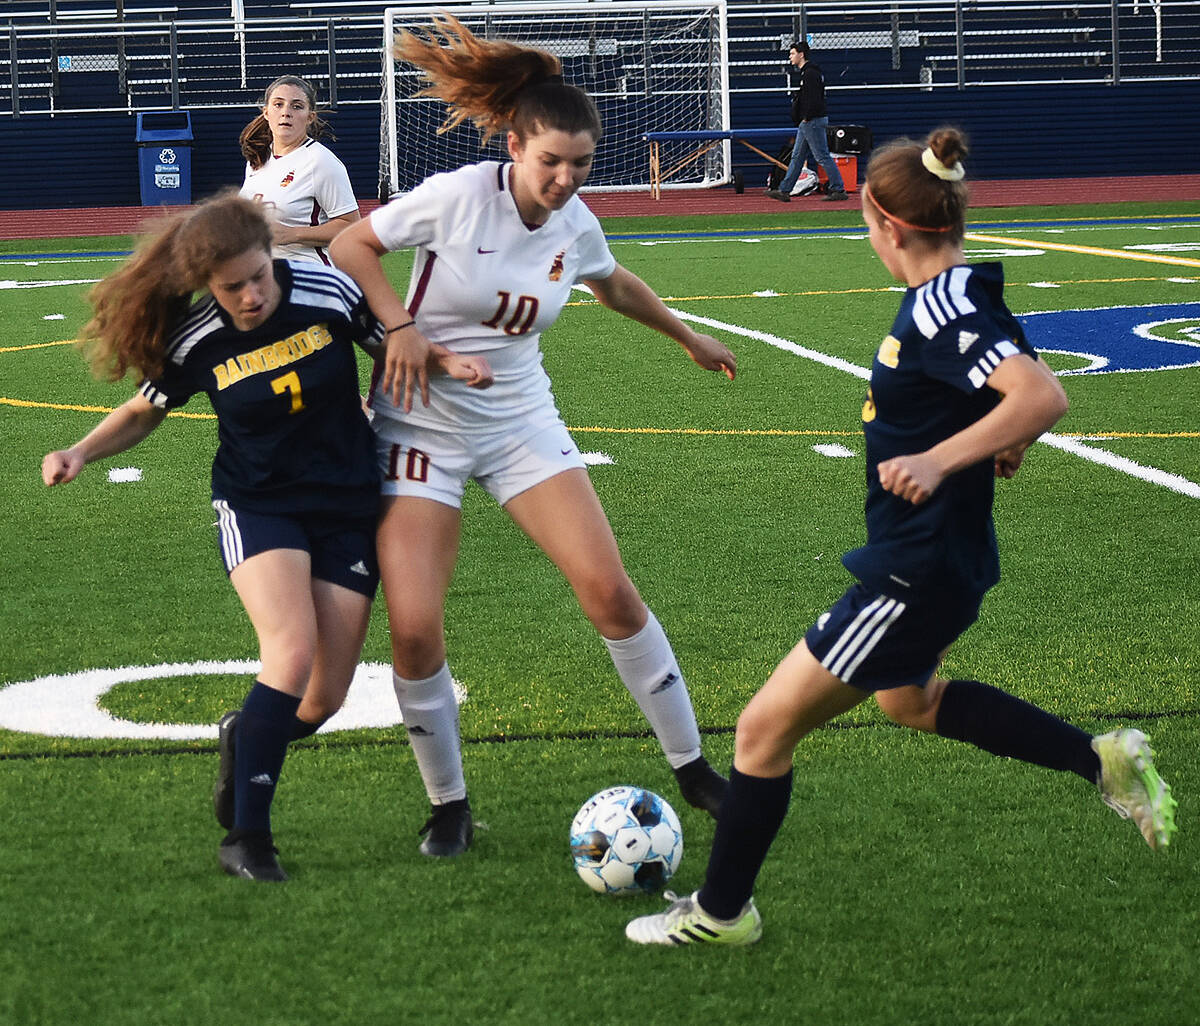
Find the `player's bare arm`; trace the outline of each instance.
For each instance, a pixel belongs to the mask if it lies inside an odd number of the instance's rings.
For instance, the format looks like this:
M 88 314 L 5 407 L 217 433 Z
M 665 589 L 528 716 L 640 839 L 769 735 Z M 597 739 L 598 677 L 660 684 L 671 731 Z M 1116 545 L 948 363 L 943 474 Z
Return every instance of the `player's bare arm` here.
M 48 486 L 69 482 L 75 478 L 88 463 L 123 452 L 136 445 L 150 434 L 165 418 L 165 411 L 157 409 L 140 392 L 109 414 L 87 435 L 68 449 L 51 452 L 44 457 L 42 471 L 44 483 Z
M 414 392 L 419 390 L 423 404 L 429 405 L 428 375 L 429 341 L 416 327 L 412 316 L 392 287 L 383 270 L 382 258 L 386 251 L 368 220 L 361 220 L 340 233 L 331 243 L 329 252 L 334 265 L 354 278 L 362 290 L 372 311 L 388 331 L 385 341 L 386 353 L 381 384 L 384 391 L 390 393 L 394 404 L 411 411 Z
M 1019 466 L 1025 450 L 1038 436 L 1051 427 L 1066 413 L 1068 402 L 1062 386 L 1043 361 L 1019 353 L 1002 361 L 987 379 L 987 385 L 1002 395 L 999 404 L 983 418 L 924 453 L 896 457 L 878 464 L 880 484 L 891 493 L 916 504 L 926 501 L 948 475 L 985 459 L 998 457 L 997 472 L 1010 478 Z
M 480 355 L 455 353 L 443 346 L 436 344 L 430 344 L 430 367 L 449 377 L 462 381 L 470 387 L 478 389 L 486 389 L 494 383 L 494 376 L 488 360 Z
M 736 359 L 731 351 L 714 337 L 695 332 L 671 312 L 653 290 L 639 277 L 618 264 L 612 275 L 607 278 L 589 280 L 585 282 L 601 304 L 666 335 L 679 343 L 693 360 L 704 369 L 723 372 L 732 380 L 736 373 Z
M 360 220 L 359 211 L 352 211 L 346 214 L 331 218 L 319 225 L 288 226 L 276 222 L 272 227 L 272 234 L 274 242 L 279 245 L 299 244 L 312 246 L 327 247 L 338 234 Z

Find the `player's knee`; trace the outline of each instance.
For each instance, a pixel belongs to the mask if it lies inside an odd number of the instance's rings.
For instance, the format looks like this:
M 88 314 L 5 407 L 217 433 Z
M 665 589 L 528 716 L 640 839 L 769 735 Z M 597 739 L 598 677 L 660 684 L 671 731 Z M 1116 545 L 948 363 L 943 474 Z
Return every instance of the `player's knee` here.
M 639 594 L 626 574 L 602 575 L 588 580 L 577 591 L 582 608 L 595 627 L 606 637 L 629 637 L 636 633 L 646 624 L 645 606 Z
M 318 728 L 331 718 L 340 709 L 340 704 L 336 706 L 324 699 L 318 699 L 312 702 L 306 702 L 298 713 L 302 719 Z
M 778 717 L 769 714 L 769 710 L 760 710 L 752 703 L 746 707 L 738 718 L 735 734 L 735 764 L 740 771 L 754 776 L 773 777 L 786 770 L 791 764 L 793 747 L 790 734 L 782 731 Z
M 923 687 L 908 687 L 891 689 L 877 692 L 875 696 L 877 704 L 889 719 L 898 724 L 926 732 L 935 731 L 937 709 L 945 685 L 944 681 L 934 679 Z
M 272 686 L 296 694 L 303 694 L 313 668 L 315 656 L 315 643 L 305 635 L 285 636 L 260 639 L 260 655 L 262 664 L 261 679 Z

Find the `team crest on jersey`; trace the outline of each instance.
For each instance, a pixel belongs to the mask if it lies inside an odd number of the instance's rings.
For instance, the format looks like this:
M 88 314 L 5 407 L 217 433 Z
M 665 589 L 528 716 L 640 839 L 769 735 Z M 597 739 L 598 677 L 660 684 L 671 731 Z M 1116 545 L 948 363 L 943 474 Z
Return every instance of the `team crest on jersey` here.
M 878 351 L 877 356 L 878 361 L 888 367 L 894 369 L 898 366 L 900 350 L 900 341 L 893 336 L 889 335 L 883 341 Z
M 552 282 L 556 282 L 560 280 L 564 271 L 564 264 L 565 250 L 557 253 L 553 260 L 548 276 L 548 280 Z
M 289 170 L 285 177 L 280 181 L 280 187 L 286 187 L 294 181 L 295 175 L 294 170 Z

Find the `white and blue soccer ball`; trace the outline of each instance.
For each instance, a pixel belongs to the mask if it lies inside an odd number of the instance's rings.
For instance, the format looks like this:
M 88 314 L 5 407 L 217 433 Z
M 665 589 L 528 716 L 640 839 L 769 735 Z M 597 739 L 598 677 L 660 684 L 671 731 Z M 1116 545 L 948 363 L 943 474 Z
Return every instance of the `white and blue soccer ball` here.
M 575 869 L 583 881 L 595 892 L 619 895 L 654 892 L 662 888 L 678 868 L 683 852 L 682 832 L 678 816 L 666 800 L 651 791 L 631 786 L 614 786 L 598 792 L 585 802 L 571 824 L 570 843 Z

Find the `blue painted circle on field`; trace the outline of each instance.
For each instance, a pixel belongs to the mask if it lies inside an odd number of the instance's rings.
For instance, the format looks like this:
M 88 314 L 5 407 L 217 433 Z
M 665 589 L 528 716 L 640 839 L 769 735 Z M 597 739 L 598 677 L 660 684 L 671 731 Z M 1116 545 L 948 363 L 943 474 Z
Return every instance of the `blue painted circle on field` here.
M 1057 311 L 1025 314 L 1018 317 L 1034 346 L 1041 352 L 1060 353 L 1086 360 L 1089 366 L 1059 371 L 1060 375 L 1141 372 L 1200 366 L 1200 301 L 1171 304 Z

